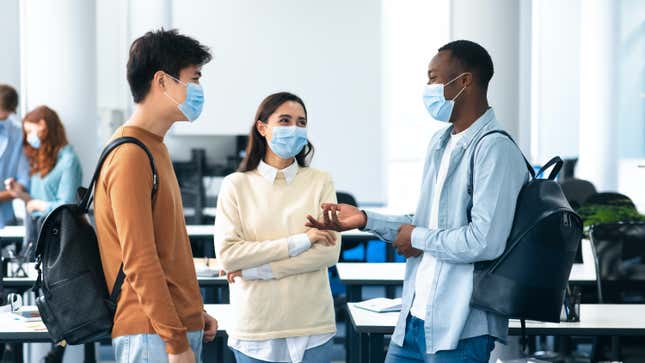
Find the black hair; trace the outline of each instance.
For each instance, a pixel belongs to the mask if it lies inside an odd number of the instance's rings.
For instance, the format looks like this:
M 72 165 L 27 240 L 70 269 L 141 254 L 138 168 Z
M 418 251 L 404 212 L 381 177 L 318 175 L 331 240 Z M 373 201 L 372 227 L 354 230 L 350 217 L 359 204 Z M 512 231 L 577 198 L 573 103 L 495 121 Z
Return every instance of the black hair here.
M 209 62 L 212 58 L 209 48 L 201 44 L 197 40 L 178 33 L 177 29 L 167 30 L 162 29 L 148 32 L 133 42 L 129 51 L 129 58 L 127 64 L 127 78 L 134 102 L 138 103 L 144 100 L 148 93 L 155 73 L 160 70 L 178 79 L 180 70 L 190 66 L 201 66 Z
M 494 71 L 492 59 L 486 49 L 474 42 L 466 40 L 458 40 L 446 44 L 438 49 L 438 51 L 450 51 L 450 55 L 460 63 L 466 71 L 473 73 L 478 81 L 483 90 L 487 90 L 490 81 L 493 75 Z
M 266 138 L 261 135 L 256 126 L 256 122 L 260 121 L 266 124 L 269 118 L 280 106 L 289 101 L 296 102 L 302 106 L 306 117 L 308 112 L 302 99 L 294 94 L 287 92 L 280 92 L 268 96 L 264 99 L 258 108 L 250 130 L 245 156 L 240 165 L 238 171 L 243 172 L 255 170 L 259 164 L 264 158 L 268 147 Z M 308 166 L 314 154 L 314 146 L 309 140 L 297 156 L 295 156 L 297 162 L 299 166 L 304 167 Z
M 11 112 L 16 112 L 18 104 L 18 95 L 16 91 L 12 86 L 4 84 L 0 84 L 0 109 Z

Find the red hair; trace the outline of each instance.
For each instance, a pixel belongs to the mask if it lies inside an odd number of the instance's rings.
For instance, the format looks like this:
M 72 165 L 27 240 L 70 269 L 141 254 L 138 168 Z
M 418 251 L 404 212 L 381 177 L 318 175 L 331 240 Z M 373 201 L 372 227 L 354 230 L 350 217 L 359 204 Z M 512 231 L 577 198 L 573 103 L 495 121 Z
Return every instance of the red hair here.
M 42 120 L 45 124 L 45 128 L 43 135 L 39 135 L 42 140 L 39 150 L 34 148 L 27 142 L 27 135 L 23 126 L 23 148 L 29 162 L 30 170 L 30 176 L 39 173 L 42 178 L 54 168 L 59 150 L 68 144 L 64 127 L 59 117 L 55 111 L 48 107 L 43 105 L 36 108 L 27 114 L 24 118 L 23 123 L 33 123 L 37 124 Z

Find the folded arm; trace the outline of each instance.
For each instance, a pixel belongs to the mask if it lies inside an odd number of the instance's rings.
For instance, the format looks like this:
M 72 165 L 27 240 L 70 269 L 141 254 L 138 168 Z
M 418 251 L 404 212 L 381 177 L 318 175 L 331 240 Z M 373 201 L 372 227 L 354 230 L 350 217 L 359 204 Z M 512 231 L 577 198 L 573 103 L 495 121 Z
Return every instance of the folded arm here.
M 303 252 L 294 256 L 267 264 L 258 267 L 250 270 L 242 271 L 243 278 L 247 280 L 254 279 L 280 279 L 288 276 L 316 271 L 334 266 L 337 262 L 340 254 L 341 244 L 341 236 L 339 232 L 334 232 L 335 237 L 335 244 L 331 246 L 326 246 L 319 243 L 314 244 Z M 331 177 L 325 184 L 321 197 L 320 204 L 325 203 L 336 203 L 336 192 Z M 319 211 L 319 218 L 321 218 L 323 212 Z
M 218 262 L 225 271 L 231 272 L 259 266 L 268 263 L 285 259 L 289 257 L 289 237 L 263 241 L 253 241 L 245 240 L 243 236 L 241 220 L 237 203 L 236 193 L 229 180 L 225 180 L 218 195 L 218 200 L 215 224 L 215 245 Z

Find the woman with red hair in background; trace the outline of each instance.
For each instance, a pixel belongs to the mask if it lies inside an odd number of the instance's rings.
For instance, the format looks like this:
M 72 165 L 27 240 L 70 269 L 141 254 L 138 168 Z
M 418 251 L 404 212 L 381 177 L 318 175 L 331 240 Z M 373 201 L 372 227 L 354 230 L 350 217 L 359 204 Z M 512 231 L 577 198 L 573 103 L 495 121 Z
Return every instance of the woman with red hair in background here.
M 28 159 L 30 170 L 30 188 L 29 193 L 19 184 L 14 181 L 9 181 L 7 186 L 14 196 L 23 200 L 26 204 L 28 214 L 25 221 L 26 230 L 25 247 L 29 243 L 35 243 L 38 235 L 40 224 L 45 216 L 59 205 L 75 202 L 77 190 L 80 186 L 82 179 L 82 168 L 78 157 L 73 148 L 68 142 L 63 124 L 55 111 L 46 106 L 39 106 L 27 114 L 23 121 L 23 149 Z

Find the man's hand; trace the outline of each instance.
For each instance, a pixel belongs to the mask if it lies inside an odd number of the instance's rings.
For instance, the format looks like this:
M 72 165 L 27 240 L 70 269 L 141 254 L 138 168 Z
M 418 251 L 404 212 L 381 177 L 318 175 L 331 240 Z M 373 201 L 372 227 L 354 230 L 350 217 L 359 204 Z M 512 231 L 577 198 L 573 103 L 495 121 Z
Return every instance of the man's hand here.
M 228 282 L 232 284 L 235 283 L 235 278 L 238 277 L 242 278 L 242 274 L 241 270 L 237 270 L 237 271 L 227 273 L 227 278 Z
M 206 343 L 212 342 L 215 338 L 217 331 L 218 327 L 218 323 L 216 319 L 208 314 L 209 313 L 204 312 L 204 318 L 205 322 L 204 331 L 204 335 L 203 342 Z
M 4 181 L 6 190 L 10 193 L 13 198 L 19 198 L 27 202 L 30 200 L 29 195 L 26 191 L 24 186 L 16 181 L 14 178 L 9 178 Z
M 182 353 L 178 354 L 168 354 L 168 362 L 171 363 L 195 363 L 195 355 L 191 348 L 188 349 L 188 350 Z
M 331 230 L 339 232 L 366 227 L 367 219 L 364 213 L 356 207 L 346 204 L 334 204 L 326 203 L 321 205 L 323 212 L 323 216 L 320 220 L 316 220 L 313 216 L 309 215 L 307 217 L 308 221 L 305 226 L 323 230 Z
M 410 224 L 404 224 L 399 227 L 398 235 L 393 243 L 393 247 L 396 249 L 399 254 L 407 258 L 419 256 L 422 252 L 422 251 L 411 246 L 411 236 L 413 229 L 414 231 L 415 226 Z

